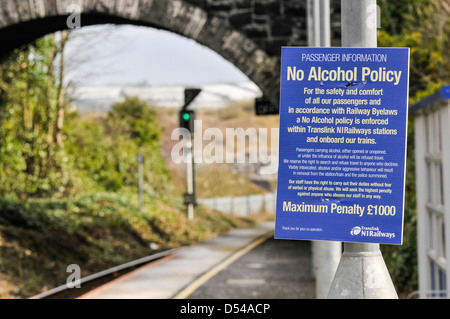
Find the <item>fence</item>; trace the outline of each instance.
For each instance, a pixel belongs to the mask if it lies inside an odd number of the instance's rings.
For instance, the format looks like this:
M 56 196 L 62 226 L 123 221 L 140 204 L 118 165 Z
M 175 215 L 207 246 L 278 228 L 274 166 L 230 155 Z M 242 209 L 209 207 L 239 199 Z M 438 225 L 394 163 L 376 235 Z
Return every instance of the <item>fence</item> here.
M 248 216 L 259 213 L 263 212 L 271 214 L 274 214 L 276 209 L 276 192 L 274 193 L 263 194 L 257 195 L 251 195 L 239 197 L 223 197 L 202 199 L 198 199 L 199 203 L 211 208 L 227 214 L 231 214 L 239 216 Z

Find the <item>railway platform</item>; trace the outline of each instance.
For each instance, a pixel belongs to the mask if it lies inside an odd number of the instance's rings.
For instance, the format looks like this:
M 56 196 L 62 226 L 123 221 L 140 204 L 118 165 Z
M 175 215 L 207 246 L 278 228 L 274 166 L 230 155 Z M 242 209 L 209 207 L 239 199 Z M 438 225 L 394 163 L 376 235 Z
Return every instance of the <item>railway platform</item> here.
M 263 222 L 252 228 L 236 229 L 198 244 L 180 249 L 173 255 L 166 257 L 135 270 L 85 294 L 78 298 L 82 299 L 177 299 L 262 298 L 314 298 L 314 280 L 311 275 L 310 243 L 305 241 L 290 241 L 273 239 L 274 222 Z

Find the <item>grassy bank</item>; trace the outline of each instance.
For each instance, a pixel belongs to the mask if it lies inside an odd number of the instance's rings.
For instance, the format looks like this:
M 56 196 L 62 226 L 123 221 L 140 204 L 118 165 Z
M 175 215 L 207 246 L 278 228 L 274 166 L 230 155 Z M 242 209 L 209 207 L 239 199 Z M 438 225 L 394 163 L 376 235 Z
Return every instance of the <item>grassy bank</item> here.
M 174 199 L 170 206 L 162 199 L 147 197 L 142 212 L 138 213 L 137 199 L 129 193 L 122 195 L 115 193 L 101 193 L 60 200 L 38 199 L 21 200 L 11 197 L 0 199 L 0 287 L 0 298 L 25 298 L 66 283 L 67 278 L 70 274 L 65 271 L 69 264 L 79 265 L 84 276 L 166 249 L 195 243 L 235 227 L 250 226 L 254 221 L 229 217 L 200 207 L 196 210 L 195 221 L 189 221 L 184 213 L 182 203 Z

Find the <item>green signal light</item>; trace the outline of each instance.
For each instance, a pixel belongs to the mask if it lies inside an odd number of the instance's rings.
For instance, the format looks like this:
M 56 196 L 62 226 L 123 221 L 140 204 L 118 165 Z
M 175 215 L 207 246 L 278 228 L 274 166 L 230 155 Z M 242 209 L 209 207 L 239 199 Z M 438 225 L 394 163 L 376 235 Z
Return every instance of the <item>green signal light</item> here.
M 184 113 L 183 115 L 183 119 L 187 121 L 188 120 L 190 119 L 190 114 L 188 113 Z

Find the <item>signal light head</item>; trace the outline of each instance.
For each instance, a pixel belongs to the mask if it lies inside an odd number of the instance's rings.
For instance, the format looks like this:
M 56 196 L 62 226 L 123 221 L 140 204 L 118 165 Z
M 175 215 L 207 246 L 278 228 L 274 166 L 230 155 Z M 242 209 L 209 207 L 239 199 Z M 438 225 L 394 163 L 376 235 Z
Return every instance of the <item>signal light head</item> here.
M 188 121 L 190 118 L 191 117 L 189 113 L 184 113 L 182 116 L 184 120 Z
M 179 125 L 180 127 L 188 129 L 191 132 L 193 132 L 194 128 L 194 126 L 195 112 L 192 110 L 181 110 L 179 113 Z

